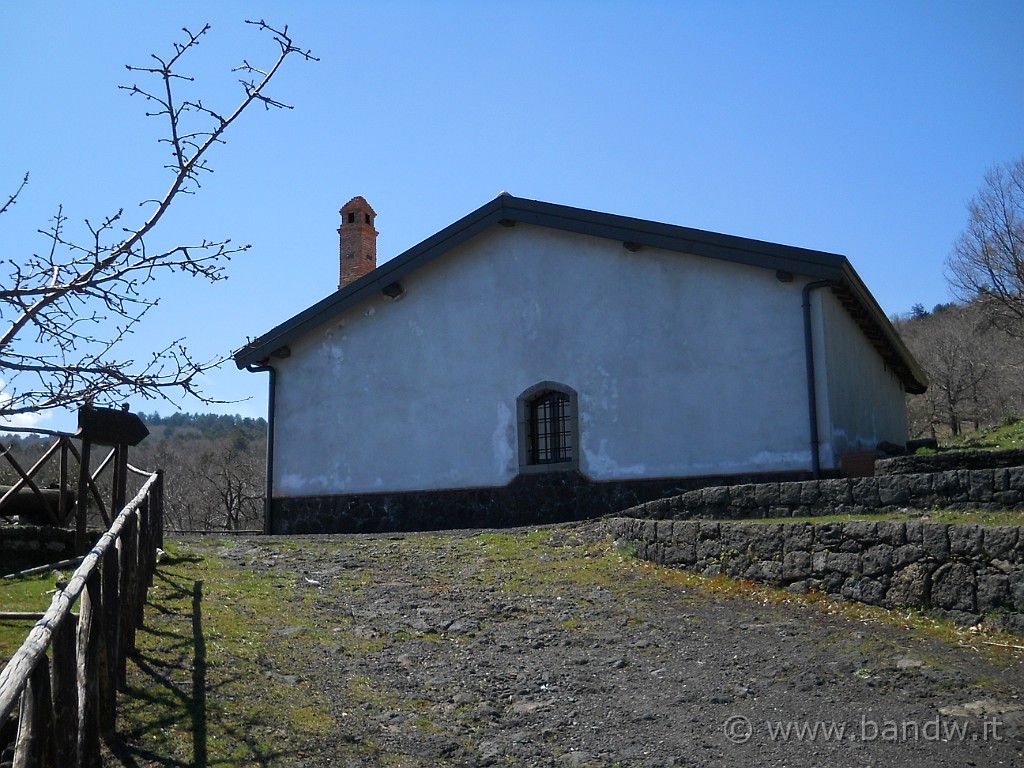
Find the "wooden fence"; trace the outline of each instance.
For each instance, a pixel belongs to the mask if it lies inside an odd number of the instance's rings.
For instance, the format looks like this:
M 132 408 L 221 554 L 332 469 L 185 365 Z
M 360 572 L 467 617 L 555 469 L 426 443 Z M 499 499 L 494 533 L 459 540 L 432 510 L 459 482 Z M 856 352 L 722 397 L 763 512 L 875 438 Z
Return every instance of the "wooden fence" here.
M 66 526 L 73 514 L 75 519 L 76 549 L 83 552 L 87 543 L 87 519 L 90 500 L 94 503 L 106 526 L 110 526 L 112 522 L 97 484 L 99 478 L 109 466 L 112 472 L 113 510 L 121 509 L 125 503 L 129 447 L 137 445 L 149 433 L 141 419 L 125 410 L 97 408 L 87 405 L 81 407 L 78 412 L 79 428 L 75 435 L 32 428 L 5 427 L 5 431 L 45 434 L 56 438 L 55 442 L 29 470 L 24 469 L 9 449 L 0 444 L 0 454 L 14 470 L 17 480 L 13 485 L 0 487 L 0 516 L 19 516 L 24 521 L 61 526 Z M 57 488 L 40 488 L 39 478 L 42 472 L 55 457 L 59 462 Z M 106 445 L 112 448 L 96 469 L 92 468 L 92 449 L 94 445 Z M 69 455 L 78 461 L 77 494 L 72 489 L 74 479 L 69 467 Z M 75 440 L 80 440 L 80 450 L 75 445 Z
M 163 533 L 163 483 L 161 471 L 149 474 L 130 469 L 147 477 L 139 492 L 123 508 L 78 567 L 63 590 L 57 592 L 50 606 L 0 674 L 0 733 L 18 709 L 13 768 L 64 766 L 101 766 L 100 737 L 113 732 L 116 720 L 116 693 L 125 686 L 127 657 L 135 648 L 135 630 L 142 625 L 143 611 Z M 71 609 L 81 597 L 77 616 Z

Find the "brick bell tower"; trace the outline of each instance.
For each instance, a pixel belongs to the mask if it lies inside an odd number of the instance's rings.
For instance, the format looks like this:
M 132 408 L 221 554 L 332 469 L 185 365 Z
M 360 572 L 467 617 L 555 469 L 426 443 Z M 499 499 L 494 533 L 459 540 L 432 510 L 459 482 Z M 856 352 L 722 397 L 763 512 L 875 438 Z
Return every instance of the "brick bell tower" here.
M 374 227 L 375 212 L 363 197 L 355 196 L 340 209 L 341 224 L 338 230 L 340 238 L 340 257 L 339 290 L 372 271 L 377 266 L 376 255 L 376 240 L 378 233 Z

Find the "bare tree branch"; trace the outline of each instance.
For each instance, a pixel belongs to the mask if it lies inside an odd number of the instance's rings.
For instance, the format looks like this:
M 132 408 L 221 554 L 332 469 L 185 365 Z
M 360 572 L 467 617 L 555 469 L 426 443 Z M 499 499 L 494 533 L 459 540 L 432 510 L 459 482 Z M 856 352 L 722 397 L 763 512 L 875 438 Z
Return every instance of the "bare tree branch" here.
M 956 243 L 947 263 L 949 281 L 958 297 L 965 301 L 980 299 L 990 310 L 994 319 L 1006 331 L 1016 336 L 1024 336 L 1024 157 L 1014 162 L 995 167 L 986 174 L 983 186 L 968 206 L 969 214 L 967 227 Z
M 121 88 L 155 106 L 145 114 L 164 120 L 166 133 L 159 141 L 171 147 L 172 182 L 161 196 L 139 203 L 154 207 L 139 227 L 122 227 L 123 209 L 96 220 L 84 219 L 88 237 L 84 242 L 66 234 L 68 218 L 60 206 L 49 227 L 39 231 L 48 241 L 47 253 L 2 262 L 7 273 L 0 287 L 0 417 L 106 399 L 113 401 L 132 394 L 147 398 L 169 399 L 172 393 L 193 395 L 208 403 L 197 386 L 199 375 L 222 362 L 221 358 L 199 361 L 191 356 L 182 340 L 171 341 L 144 362 L 119 356 L 118 350 L 158 301 L 146 289 L 160 274 L 175 273 L 215 282 L 226 278 L 224 263 L 250 246 L 236 246 L 226 239 L 181 243 L 165 249 L 149 250 L 145 242 L 179 195 L 198 192 L 200 171 L 209 171 L 208 154 L 235 121 L 254 103 L 283 108 L 287 106 L 264 92 L 289 56 L 315 60 L 311 53 L 295 46 L 285 27 L 281 31 L 261 21 L 246 23 L 271 36 L 279 49 L 271 66 L 262 71 L 245 62 L 238 68 L 252 77 L 242 81 L 242 99 L 224 113 L 204 105 L 200 99 L 179 99 L 175 87 L 195 80 L 178 69 L 210 29 L 208 24 L 195 33 L 184 28 L 184 42 L 175 42 L 170 57 L 152 56 L 153 65 L 128 67 L 128 71 L 156 79 L 158 86 L 150 90 L 135 83 Z M 14 205 L 28 182 L 28 174 L 0 210 L 0 215 Z

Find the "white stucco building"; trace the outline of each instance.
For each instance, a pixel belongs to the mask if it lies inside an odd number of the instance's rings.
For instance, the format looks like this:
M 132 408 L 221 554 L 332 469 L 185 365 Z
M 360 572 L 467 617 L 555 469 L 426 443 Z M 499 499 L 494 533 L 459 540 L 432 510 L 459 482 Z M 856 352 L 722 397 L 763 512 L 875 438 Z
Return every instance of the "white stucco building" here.
M 268 529 L 281 532 L 440 527 L 583 517 L 699 484 L 836 474 L 884 441 L 901 445 L 906 439 L 905 393 L 924 392 L 927 380 L 846 258 L 841 256 L 502 195 L 409 250 L 376 268 L 374 211 L 359 197 L 342 208 L 339 290 L 236 352 L 238 367 L 271 372 Z

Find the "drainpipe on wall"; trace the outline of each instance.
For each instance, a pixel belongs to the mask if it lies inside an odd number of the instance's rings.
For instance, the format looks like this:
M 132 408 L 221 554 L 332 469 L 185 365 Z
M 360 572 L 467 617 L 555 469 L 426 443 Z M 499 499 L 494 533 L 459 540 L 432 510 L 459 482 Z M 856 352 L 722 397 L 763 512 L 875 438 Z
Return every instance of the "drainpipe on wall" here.
M 812 475 L 815 480 L 820 479 L 820 458 L 819 454 L 820 442 L 817 412 L 816 379 L 815 374 L 810 297 L 811 291 L 833 285 L 830 281 L 814 281 L 804 285 L 802 292 L 802 300 L 805 346 L 806 369 L 811 443 Z
M 268 413 L 267 450 L 266 459 L 266 479 L 264 513 L 264 534 L 272 534 L 272 507 L 273 487 L 275 415 L 276 369 L 271 366 L 250 364 L 246 366 L 246 370 L 253 373 L 264 372 L 269 372 Z

